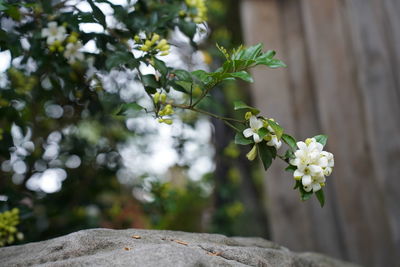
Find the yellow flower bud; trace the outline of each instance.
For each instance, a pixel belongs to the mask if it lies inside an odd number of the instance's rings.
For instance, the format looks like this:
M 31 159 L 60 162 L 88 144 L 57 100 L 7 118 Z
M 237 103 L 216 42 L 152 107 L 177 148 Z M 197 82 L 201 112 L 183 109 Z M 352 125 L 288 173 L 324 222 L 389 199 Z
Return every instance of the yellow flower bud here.
M 161 93 L 157 92 L 153 95 L 154 104 L 155 102 L 157 104 L 159 102 L 160 98 L 160 94 Z
M 145 46 L 151 47 L 153 44 L 150 40 L 146 40 L 145 42 Z
M 252 116 L 254 115 L 250 112 L 246 112 L 245 116 L 245 120 L 249 120 L 251 117 Z
M 165 93 L 162 93 L 160 96 L 161 102 L 164 103 L 166 102 L 167 96 Z
M 157 44 L 156 49 L 161 49 L 159 48 L 163 47 L 168 44 L 167 40 L 165 39 L 163 39 Z
M 167 44 L 159 48 L 159 50 L 164 52 L 169 51 L 170 47 L 171 46 Z
M 149 47 L 145 45 L 144 45 L 139 49 L 143 51 L 148 51 L 149 49 Z
M 158 120 L 159 123 L 163 123 L 164 121 L 164 119 L 160 118 Z
M 160 56 L 166 56 L 170 54 L 170 52 L 168 51 L 161 53 Z
M 165 119 L 164 122 L 165 123 L 169 125 L 173 124 L 173 123 L 172 119 Z
M 151 42 L 153 44 L 156 42 L 160 39 L 160 36 L 159 35 L 155 33 L 152 37 Z
M 140 41 L 140 37 L 137 35 L 135 35 L 134 38 L 135 42 L 139 42 Z
M 253 161 L 257 156 L 257 147 L 255 144 L 252 149 L 251 149 L 249 153 L 246 154 L 246 156 L 249 161 Z

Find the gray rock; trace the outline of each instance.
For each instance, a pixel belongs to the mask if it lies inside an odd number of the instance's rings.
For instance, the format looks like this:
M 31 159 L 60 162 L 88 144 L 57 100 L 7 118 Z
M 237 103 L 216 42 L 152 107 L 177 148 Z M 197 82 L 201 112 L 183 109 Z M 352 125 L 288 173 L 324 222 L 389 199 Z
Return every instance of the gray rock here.
M 330 258 L 321 254 L 311 253 L 294 253 L 283 247 L 269 241 L 259 238 L 228 237 L 216 234 L 191 233 L 170 231 L 142 230 L 135 229 L 121 230 L 99 229 L 92 229 L 77 232 L 64 236 L 45 241 L 16 246 L 0 248 L 0 266 L 141 266 L 173 267 L 184 266 L 295 266 L 317 266 L 326 267 L 330 266 L 351 267 L 355 265 Z

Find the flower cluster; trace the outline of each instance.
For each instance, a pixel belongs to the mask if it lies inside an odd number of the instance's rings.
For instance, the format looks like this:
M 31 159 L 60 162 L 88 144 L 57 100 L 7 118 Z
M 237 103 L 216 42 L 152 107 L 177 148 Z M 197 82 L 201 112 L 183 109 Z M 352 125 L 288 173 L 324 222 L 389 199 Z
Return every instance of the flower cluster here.
M 55 51 L 62 52 L 64 49 L 62 43 L 65 39 L 67 35 L 66 34 L 66 28 L 62 25 L 63 26 L 58 26 L 57 22 L 50 22 L 47 24 L 47 28 L 43 28 L 41 34 L 43 38 L 47 38 L 46 41 L 49 46 L 50 51 L 55 52 Z
M 19 232 L 18 232 L 17 228 L 16 228 L 20 221 L 19 216 L 19 209 L 15 208 L 14 209 L 0 213 L 0 247 L 7 245 L 5 244 L 10 244 L 14 243 L 16 239 L 20 240 L 23 239 L 23 234 Z
M 74 64 L 78 61 L 84 61 L 84 55 L 81 51 L 82 46 L 83 47 L 82 43 L 78 38 L 78 34 L 75 32 L 73 32 L 67 37 L 65 25 L 58 26 L 57 22 L 48 22 L 47 28 L 43 28 L 41 33 L 43 38 L 47 38 L 46 41 L 49 46 L 50 52 L 64 52 L 63 55 L 67 60 L 70 65 Z M 64 42 L 65 40 L 67 43 L 64 47 Z
M 64 55 L 65 58 L 67 59 L 68 63 L 72 65 L 78 61 L 83 61 L 84 59 L 84 54 L 80 51 L 83 46 L 80 40 L 78 40 L 78 34 L 74 32 L 72 32 L 70 36 L 67 39 L 67 44 L 65 48 Z
M 189 17 L 191 17 L 195 23 L 202 23 L 206 21 L 207 19 L 207 8 L 205 4 L 205 0 L 185 0 L 186 4 L 189 8 L 192 8 L 196 11 L 192 14 L 189 13 Z
M 246 116 L 246 120 L 248 117 L 249 121 L 249 124 L 250 128 L 248 128 L 243 131 L 243 135 L 247 138 L 252 137 L 255 143 L 259 143 L 263 141 L 263 140 L 267 141 L 267 145 L 270 146 L 274 147 L 277 149 L 281 148 L 282 143 L 268 121 L 268 120 L 261 119 L 259 119 L 255 116 L 250 113 L 250 117 L 247 113 Z M 261 137 L 259 132 L 261 128 L 266 128 L 268 131 L 262 136 Z M 275 120 L 271 119 L 269 121 L 273 121 Z
M 138 35 L 135 36 L 134 39 L 137 44 L 139 44 L 139 48 L 141 51 L 150 52 L 156 54 L 160 53 L 160 56 L 165 56 L 169 54 L 170 52 L 170 46 L 165 38 L 160 40 L 160 36 L 158 34 L 154 33 L 155 34 L 152 34 L 151 38 L 142 38 Z
M 316 192 L 320 190 L 325 184 L 325 176 L 329 176 L 332 172 L 334 165 L 334 159 L 333 154 L 325 151 L 323 151 L 323 145 L 314 138 L 309 138 L 302 142 L 297 142 L 298 151 L 297 149 L 294 154 L 295 158 L 290 160 L 290 164 L 298 168 L 294 172 L 294 179 L 300 181 L 303 187 L 306 192 Z

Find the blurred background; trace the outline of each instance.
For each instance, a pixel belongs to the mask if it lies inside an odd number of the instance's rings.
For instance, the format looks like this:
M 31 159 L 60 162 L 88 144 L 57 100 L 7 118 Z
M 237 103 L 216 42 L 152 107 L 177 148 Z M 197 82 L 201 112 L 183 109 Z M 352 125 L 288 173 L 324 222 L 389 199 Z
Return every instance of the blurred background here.
M 289 68 L 273 70 L 260 67 L 253 71 L 255 83 L 226 83 L 213 91 L 215 102 L 205 103 L 205 109 L 232 117 L 232 101 L 240 99 L 261 109 L 263 114 L 274 118 L 299 140 L 321 133 L 329 135 L 327 150 L 335 154 L 335 169 L 326 186 L 326 205 L 321 209 L 315 198 L 303 203 L 292 188 L 294 183 L 290 174 L 283 171 L 286 166 L 277 160 L 266 174 L 257 162 L 249 163 L 245 156 L 248 148 L 238 147 L 233 142 L 234 132 L 219 121 L 184 112 L 172 126 L 157 123 L 152 117 L 111 118 L 105 115 L 120 98 L 127 102 L 136 101 L 145 106 L 142 86 L 123 71 L 112 71 L 102 78 L 103 88 L 98 105 L 76 107 L 55 101 L 48 81 L 40 81 L 44 90 L 39 102 L 31 103 L 21 122 L 12 125 L 3 118 L 12 116 L 7 109 L 0 109 L 0 121 L 11 129 L 11 134 L 5 134 L 0 149 L 0 205 L 5 209 L 18 206 L 23 214 L 20 231 L 24 233 L 24 242 L 43 240 L 86 228 L 103 227 L 118 229 L 133 227 L 219 233 L 232 236 L 257 236 L 269 239 L 296 251 L 314 251 L 367 266 L 394 266 L 398 265 L 400 246 L 400 182 L 400 47 L 400 3 L 396 0 L 256 0 L 207 0 L 209 22 L 199 30 L 195 38 L 200 50 L 194 51 L 179 31 L 173 32 L 169 40 L 175 48 L 166 60 L 170 66 L 188 69 L 216 69 L 223 60 L 215 46 L 215 42 L 229 49 L 242 44 L 251 45 L 261 42 L 268 49 L 276 49 L 279 58 L 286 62 Z M 20 64 L 30 68 L 29 62 L 11 61 L 8 51 L 0 51 L 0 87 L 8 82 L 5 74 L 11 67 Z M 91 12 L 90 6 L 84 1 L 76 1 L 79 9 Z M 30 154 L 31 140 L 41 145 Z M 89 32 L 97 31 L 93 25 L 86 25 L 82 30 Z M 96 46 L 84 45 L 87 52 L 95 52 Z M 3 19 L 1 25 L 4 30 L 9 22 Z M 14 108 L 25 104 L 15 101 Z M 111 13 L 106 21 L 112 23 Z

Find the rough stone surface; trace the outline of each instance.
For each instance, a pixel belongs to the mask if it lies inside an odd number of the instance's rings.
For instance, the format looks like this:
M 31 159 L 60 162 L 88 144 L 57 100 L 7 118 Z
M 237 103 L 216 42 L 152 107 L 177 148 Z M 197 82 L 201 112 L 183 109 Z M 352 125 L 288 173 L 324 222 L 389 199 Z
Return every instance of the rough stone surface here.
M 237 237 L 229 238 L 224 235 L 165 231 L 130 229 L 126 230 L 92 229 L 77 232 L 64 236 L 45 241 L 16 246 L 7 247 L 0 249 L 0 266 L 112 266 L 155 266 L 159 267 L 200 266 L 293 266 L 300 267 L 304 266 L 339 267 L 354 267 L 355 265 L 337 260 L 315 253 L 294 253 L 283 247 L 261 238 L 247 238 Z

